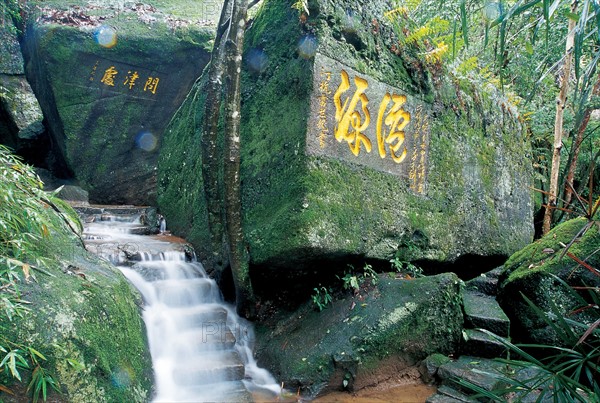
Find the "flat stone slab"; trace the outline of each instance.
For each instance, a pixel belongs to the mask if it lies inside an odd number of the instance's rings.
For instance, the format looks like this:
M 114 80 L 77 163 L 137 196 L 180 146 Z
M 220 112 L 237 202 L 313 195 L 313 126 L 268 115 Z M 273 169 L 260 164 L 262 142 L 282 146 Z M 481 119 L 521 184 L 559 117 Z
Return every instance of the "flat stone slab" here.
M 498 390 L 503 385 L 498 379 L 490 374 L 503 374 L 502 370 L 505 368 L 505 364 L 487 359 L 468 356 L 462 356 L 457 360 L 441 366 L 438 370 L 438 374 L 445 384 L 456 386 L 455 381 L 460 379 L 465 380 L 485 390 L 490 391 Z
M 459 402 L 477 402 L 477 400 L 472 398 L 465 394 L 455 389 L 445 385 L 441 385 L 438 389 L 436 394 L 429 397 L 426 401 L 426 403 L 443 403 L 450 402 L 448 403 Z
M 463 335 L 463 340 L 464 342 L 461 347 L 461 350 L 463 354 L 488 358 L 494 358 L 503 356 L 506 351 L 505 345 L 495 339 L 491 336 L 481 331 L 473 329 L 465 329 Z
M 509 335 L 510 320 L 501 308 L 495 298 L 476 292 L 466 290 L 463 294 L 463 300 L 466 326 L 474 328 L 482 328 L 493 332 L 504 337 Z

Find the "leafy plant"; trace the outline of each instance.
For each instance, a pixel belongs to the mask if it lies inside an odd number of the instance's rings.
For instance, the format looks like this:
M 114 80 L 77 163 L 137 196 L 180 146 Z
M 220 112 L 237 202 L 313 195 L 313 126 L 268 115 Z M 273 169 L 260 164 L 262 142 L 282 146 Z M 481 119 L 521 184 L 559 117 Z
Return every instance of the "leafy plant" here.
M 356 274 L 353 265 L 348 265 L 350 270 L 345 272 L 343 277 L 336 276 L 343 282 L 343 288 L 346 290 L 353 290 L 354 293 L 358 293 L 360 289 L 361 284 L 365 281 L 370 281 L 371 285 L 376 285 L 379 279 L 377 274 L 370 264 L 365 263 L 362 273 Z
M 314 292 L 311 298 L 314 305 L 318 310 L 319 312 L 323 310 L 327 305 L 332 303 L 333 299 L 331 294 L 331 290 L 323 286 L 313 288 Z
M 343 284 L 343 288 L 346 290 L 354 290 L 354 292 L 358 292 L 360 286 L 359 282 L 358 277 L 350 272 L 346 272 L 343 278 L 337 277 L 342 280 Z
M 42 183 L 31 167 L 24 164 L 5 147 L 0 145 L 0 320 L 11 323 L 15 318 L 25 316 L 29 311 L 28 302 L 22 299 L 19 284 L 23 282 L 37 281 L 35 272 L 51 274 L 45 270 L 49 265 L 49 259 L 45 257 L 44 241 L 57 231 L 63 231 L 67 228 L 76 233 L 77 228 L 72 228 L 67 219 L 71 214 L 65 206 L 58 207 L 59 202 L 53 200 L 53 196 L 45 193 L 42 188 Z M 0 365 L 0 374 L 2 378 L 1 390 L 11 394 L 11 390 L 4 384 L 12 379 L 22 381 L 21 371 L 32 371 L 28 387 L 34 402 L 41 396 L 45 401 L 48 387 L 58 389 L 55 380 L 42 365 L 42 361 L 46 361 L 45 356 L 32 346 L 14 341 L 0 336 L 0 351 L 3 355 Z
M 413 278 L 424 277 L 423 270 L 419 267 L 415 265 L 410 262 L 403 261 L 396 257 L 390 261 L 393 269 L 398 273 L 407 274 Z

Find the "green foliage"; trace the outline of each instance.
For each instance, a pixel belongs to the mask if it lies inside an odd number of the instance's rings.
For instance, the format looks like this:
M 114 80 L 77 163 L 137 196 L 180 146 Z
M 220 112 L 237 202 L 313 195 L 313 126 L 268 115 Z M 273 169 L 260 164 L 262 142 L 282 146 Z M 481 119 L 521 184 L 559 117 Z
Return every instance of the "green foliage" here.
M 366 281 L 370 282 L 371 285 L 377 285 L 379 279 L 377 274 L 370 264 L 365 263 L 362 273 L 357 273 L 352 265 L 348 265 L 350 270 L 345 272 L 343 277 L 336 276 L 342 281 L 344 290 L 352 290 L 355 294 L 359 292 L 362 284 Z
M 313 288 L 314 292 L 311 298 L 314 305 L 318 310 L 319 312 L 323 310 L 327 305 L 332 303 L 333 299 L 331 293 L 331 289 L 327 289 L 326 287 L 321 286 Z
M 47 272 L 43 269 L 48 265 L 48 261 L 43 255 L 43 241 L 51 236 L 52 232 L 59 230 L 60 222 L 52 219 L 54 212 L 50 207 L 48 197 L 42 190 L 42 183 L 31 167 L 24 164 L 4 147 L 0 145 L 0 320 L 5 318 L 11 323 L 15 317 L 21 317 L 28 312 L 27 301 L 23 300 L 19 288 L 19 282 L 37 281 L 33 271 Z M 42 354 L 31 346 L 0 337 L 0 352 L 5 353 L 0 365 L 0 373 L 3 385 L 12 378 L 22 382 L 21 371 L 33 369 L 28 389 L 32 394 L 33 400 L 37 401 L 40 395 L 46 400 L 48 386 L 57 389 L 56 383 L 50 374 L 42 367 L 41 362 L 47 360 Z M 2 386 L 3 390 L 10 390 L 6 387 Z
M 398 273 L 407 274 L 413 278 L 424 277 L 423 270 L 419 267 L 415 265 L 410 262 L 403 261 L 398 257 L 396 257 L 390 261 L 393 269 Z

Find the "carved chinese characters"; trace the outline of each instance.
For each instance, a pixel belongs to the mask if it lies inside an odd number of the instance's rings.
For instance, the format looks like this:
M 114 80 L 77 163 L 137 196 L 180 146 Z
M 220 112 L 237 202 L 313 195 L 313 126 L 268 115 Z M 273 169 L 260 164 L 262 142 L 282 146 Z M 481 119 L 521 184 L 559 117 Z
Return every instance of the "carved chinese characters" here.
M 410 189 L 416 193 L 425 193 L 425 188 L 428 156 L 429 128 L 427 109 L 423 102 L 404 94 L 401 90 L 391 87 L 366 76 L 318 53 L 315 62 L 313 92 L 307 142 L 307 149 L 310 154 L 323 155 L 367 166 L 379 170 L 404 177 L 408 179 Z
M 140 72 L 132 68 L 121 68 L 111 64 L 105 68 L 101 78 L 99 81 L 103 86 L 110 87 L 114 90 L 117 90 L 121 88 L 131 91 L 139 87 L 138 91 L 149 94 L 156 95 L 159 86 L 160 78 L 155 75 L 146 75 L 138 84 L 138 81 L 141 77 Z M 95 65 L 93 66 L 89 77 L 89 81 L 95 81 L 99 65 L 99 61 L 96 61 Z

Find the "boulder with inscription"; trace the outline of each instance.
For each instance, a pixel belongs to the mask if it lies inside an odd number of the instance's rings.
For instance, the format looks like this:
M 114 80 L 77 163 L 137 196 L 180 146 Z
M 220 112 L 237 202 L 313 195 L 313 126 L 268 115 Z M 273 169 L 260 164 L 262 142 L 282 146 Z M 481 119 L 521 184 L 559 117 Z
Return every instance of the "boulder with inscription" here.
M 38 6 L 41 12 L 30 15 L 24 42 L 27 75 L 44 111 L 54 144 L 58 145 L 69 169 L 82 187 L 89 192 L 91 201 L 106 203 L 151 204 L 155 202 L 156 162 L 164 128 L 182 102 L 207 62 L 214 31 L 213 20 L 219 16 L 219 2 L 209 2 L 190 5 L 179 2 L 167 5 L 157 2 L 123 2 L 119 5 L 109 1 L 87 2 L 31 1 L 29 6 Z
M 507 256 L 527 244 L 533 235 L 530 183 L 531 169 L 527 156 L 528 145 L 514 108 L 500 94 L 488 89 L 463 90 L 454 86 L 440 69 L 429 68 L 397 50 L 398 43 L 382 2 L 363 4 L 317 0 L 308 3 L 310 13 L 301 15 L 286 3 L 266 0 L 246 34 L 245 69 L 242 90 L 242 190 L 244 225 L 255 276 L 268 278 L 270 285 L 279 277 L 287 287 L 292 273 L 306 274 L 337 267 L 326 263 L 352 257 L 450 262 L 465 256 Z M 200 174 L 190 179 L 183 171 L 200 172 L 199 139 L 191 135 L 203 93 L 196 87 L 169 128 L 159 165 L 159 203 L 172 229 L 185 235 L 200 250 L 206 250 L 208 243 L 203 196 L 193 194 L 202 187 Z

